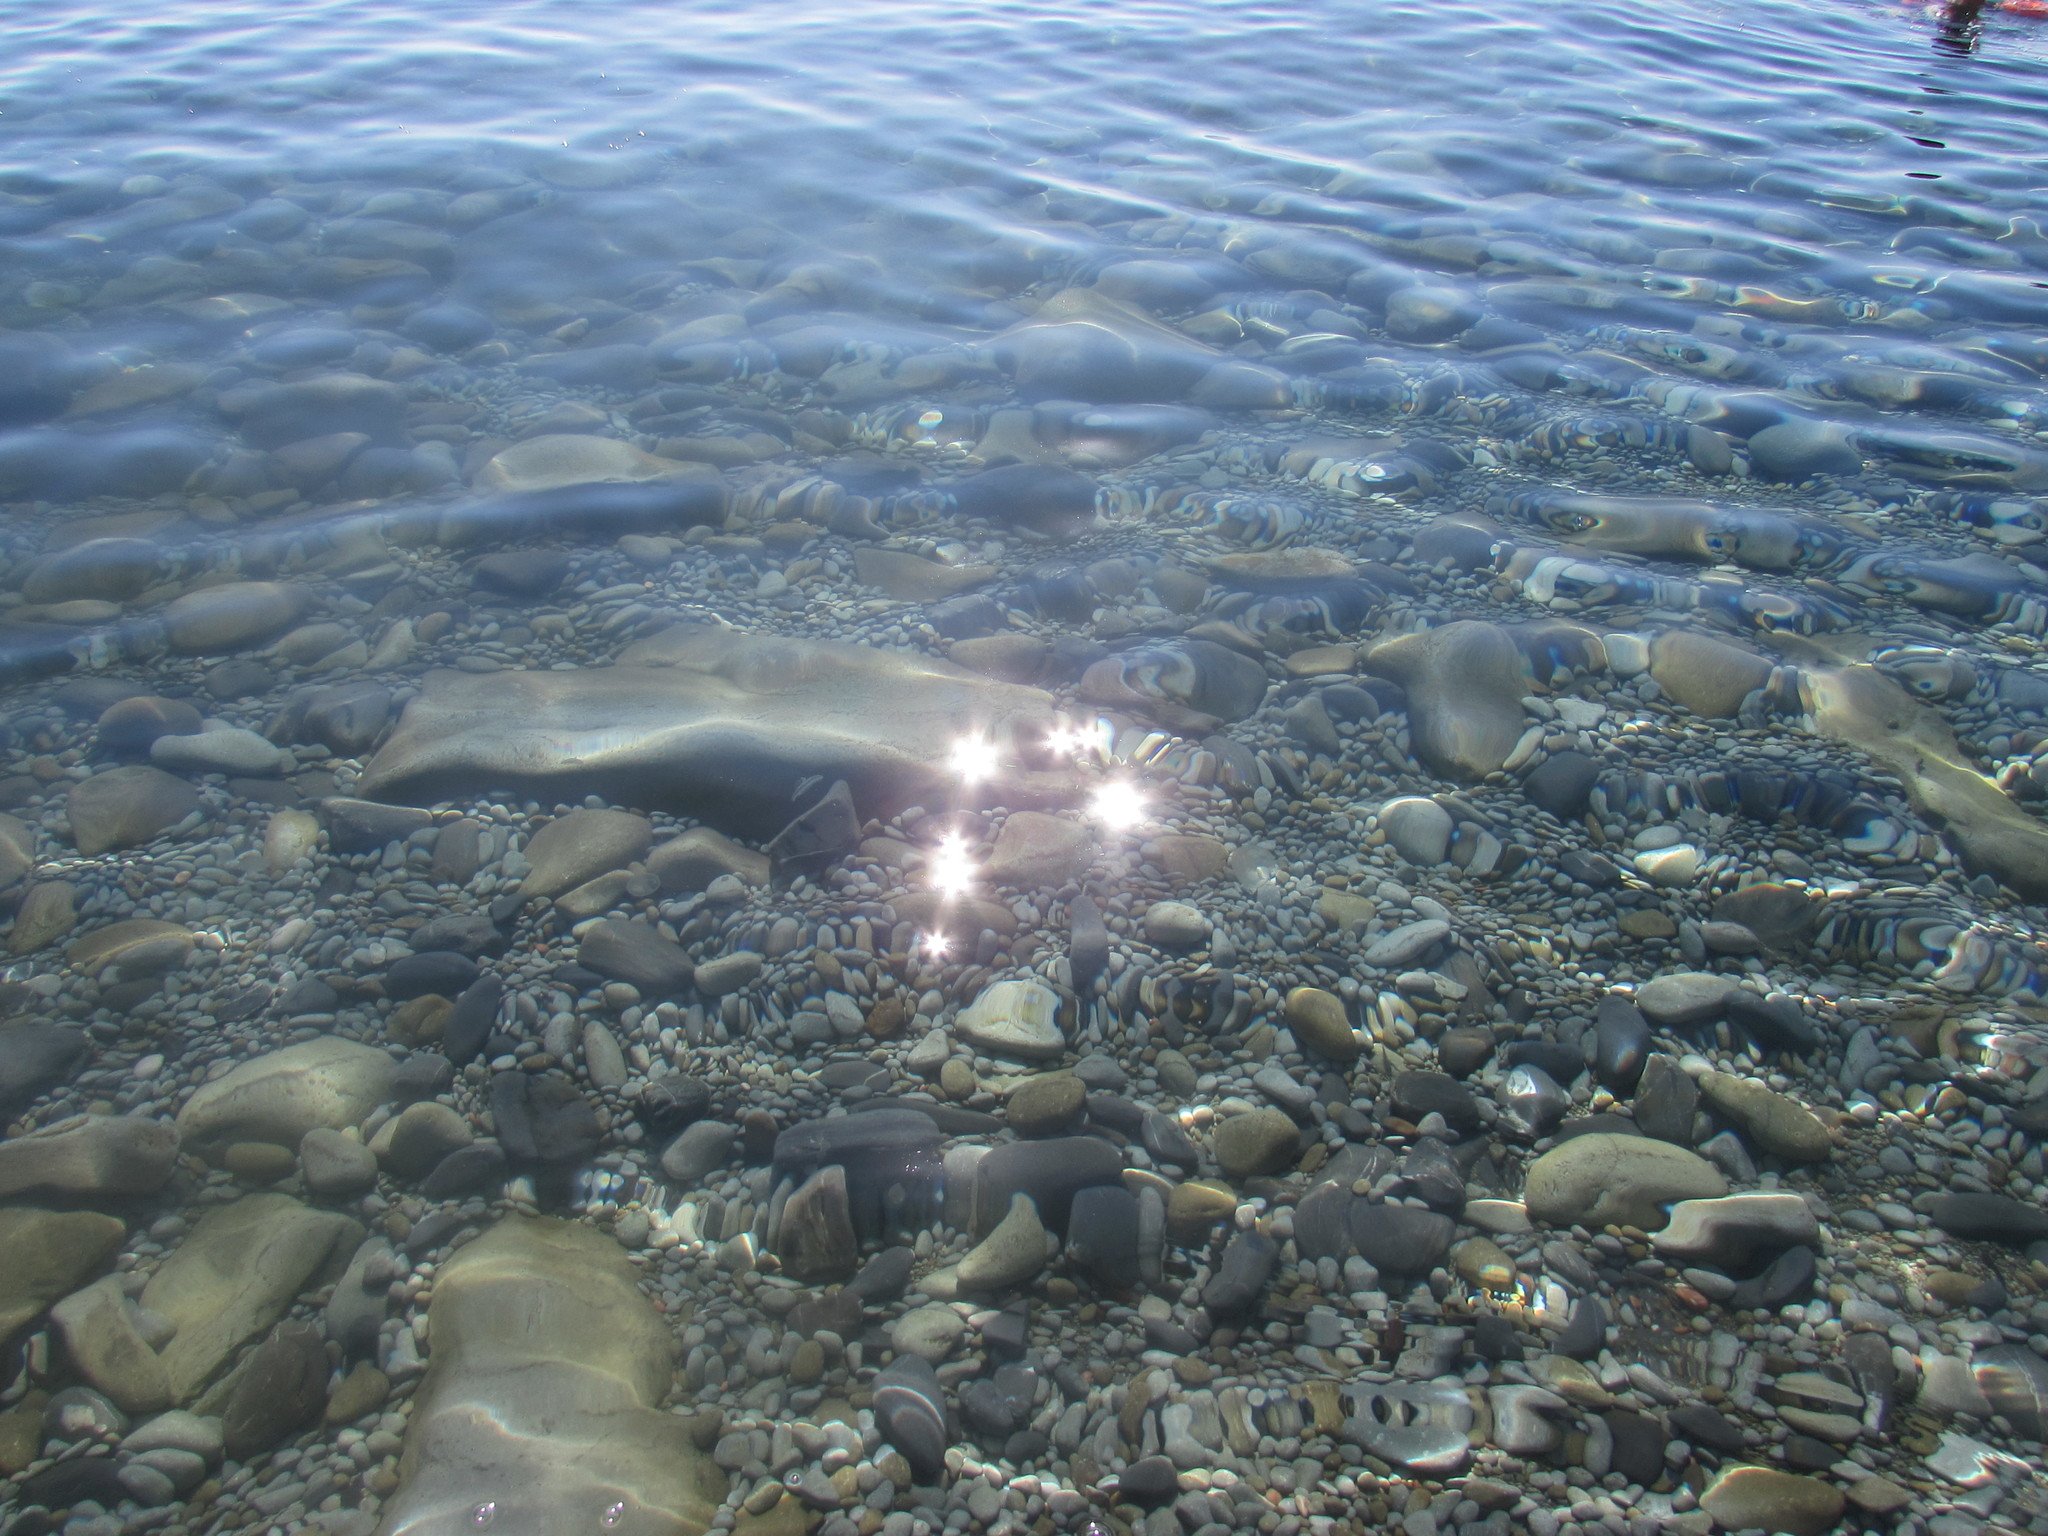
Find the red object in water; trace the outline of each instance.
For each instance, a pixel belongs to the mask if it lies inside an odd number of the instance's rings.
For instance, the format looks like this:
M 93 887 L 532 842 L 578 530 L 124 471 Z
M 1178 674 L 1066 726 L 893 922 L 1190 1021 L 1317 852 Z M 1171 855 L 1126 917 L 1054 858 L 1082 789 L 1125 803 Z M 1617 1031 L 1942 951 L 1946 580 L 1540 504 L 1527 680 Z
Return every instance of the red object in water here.
M 2000 8 L 2004 13 L 2035 19 L 2048 19 L 2048 0 L 2001 0 Z

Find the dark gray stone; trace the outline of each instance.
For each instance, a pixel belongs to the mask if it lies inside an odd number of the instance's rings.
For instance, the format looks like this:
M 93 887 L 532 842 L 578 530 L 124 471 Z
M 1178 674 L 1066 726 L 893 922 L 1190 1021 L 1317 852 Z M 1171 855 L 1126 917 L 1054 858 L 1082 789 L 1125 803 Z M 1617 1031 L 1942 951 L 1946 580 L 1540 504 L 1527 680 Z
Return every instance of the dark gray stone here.
M 799 1124 L 781 1132 L 774 1142 L 772 1160 L 775 1179 L 805 1180 L 822 1167 L 835 1164 L 845 1168 L 847 1197 L 854 1227 L 863 1239 L 879 1238 L 894 1230 L 913 1231 L 935 1211 L 942 1168 L 938 1128 L 930 1117 L 909 1109 L 891 1109 Z
M 495 976 L 483 975 L 456 994 L 454 1004 L 443 1024 L 441 1043 L 446 1058 L 455 1067 L 466 1066 L 482 1054 L 498 1015 L 504 995 L 504 984 Z
M 1431 1208 L 1455 1214 L 1463 1209 L 1465 1198 L 1463 1173 L 1447 1146 L 1435 1137 L 1423 1137 L 1413 1145 L 1399 1165 L 1399 1193 L 1423 1199 Z
M 1730 1023 L 1742 1029 L 1759 1045 L 1768 1050 L 1787 1051 L 1802 1055 L 1810 1054 L 1819 1044 L 1819 1035 L 1797 999 L 1783 993 L 1762 997 L 1746 989 L 1734 989 L 1727 995 L 1726 1015 Z
M 567 1080 L 554 1074 L 532 1075 L 518 1070 L 495 1073 L 491 1079 L 490 1102 L 498 1139 L 509 1161 L 558 1168 L 589 1160 L 597 1150 L 600 1135 L 595 1107 Z
M 1453 1219 L 1441 1213 L 1412 1206 L 1374 1203 L 1361 1199 L 1354 1202 L 1350 1214 L 1350 1239 L 1358 1254 L 1384 1275 L 1422 1276 L 1441 1264 L 1449 1249 L 1455 1229 Z
M 1412 1122 L 1418 1122 L 1431 1113 L 1438 1113 L 1454 1130 L 1469 1131 L 1477 1128 L 1479 1121 L 1477 1102 L 1469 1089 L 1446 1073 L 1422 1070 L 1411 1070 L 1395 1074 L 1391 1085 L 1393 1105 L 1397 1113 Z
M 650 1082 L 642 1091 L 636 1103 L 636 1114 L 643 1125 L 659 1139 L 671 1138 L 712 1111 L 712 1097 L 709 1087 L 700 1079 L 680 1073 L 668 1073 Z
M 1992 1241 L 2022 1244 L 2048 1238 L 2048 1212 L 2006 1196 L 1984 1193 L 1947 1193 L 1935 1197 L 1926 1211 L 1934 1223 L 1951 1236 L 1965 1240 Z
M 1604 1308 L 1597 1298 L 1583 1295 L 1573 1304 L 1564 1328 L 1554 1336 L 1551 1346 L 1554 1352 L 1576 1360 L 1594 1359 L 1604 1345 L 1608 1319 Z
M 1774 1310 L 1791 1302 L 1811 1297 L 1817 1273 L 1816 1256 L 1809 1247 L 1797 1246 L 1780 1253 L 1761 1274 L 1738 1285 L 1728 1300 L 1730 1308 Z
M 1500 1083 L 1498 1098 L 1507 1124 L 1518 1134 L 1532 1141 L 1545 1136 L 1561 1122 L 1571 1105 L 1570 1097 L 1552 1076 L 1534 1064 L 1523 1064 L 1512 1068 Z
M 413 832 L 432 825 L 431 813 L 419 809 L 331 795 L 316 802 L 316 811 L 328 833 L 330 850 L 337 854 L 354 854 L 381 850 L 390 842 L 409 837 Z
M 578 962 L 605 979 L 627 982 L 647 994 L 670 995 L 681 993 L 693 985 L 695 964 L 684 950 L 664 937 L 648 922 L 608 919 L 586 931 L 578 951 Z
M 1092 1137 L 1067 1137 L 1009 1143 L 993 1148 L 979 1161 L 974 1175 L 973 1210 L 975 1236 L 984 1236 L 1008 1213 L 1012 1196 L 1020 1192 L 1031 1196 L 1046 1228 L 1063 1235 L 1067 1229 L 1073 1197 L 1079 1190 L 1095 1185 L 1120 1184 L 1124 1158 L 1111 1144 Z
M 507 946 L 507 939 L 492 921 L 487 912 L 449 913 L 430 920 L 412 934 L 415 949 L 425 951 L 446 951 L 473 958 L 502 953 Z
M 1120 1184 L 1104 1184 L 1081 1189 L 1073 1196 L 1068 1225 L 1066 1253 L 1069 1262 L 1090 1275 L 1101 1286 L 1114 1292 L 1133 1289 L 1140 1280 L 1138 1245 L 1139 1220 L 1137 1196 Z
M 1669 1415 L 1670 1430 L 1692 1444 L 1719 1454 L 1736 1454 L 1745 1451 L 1746 1441 L 1740 1428 L 1717 1410 L 1702 1402 L 1686 1402 L 1674 1408 Z
M 569 572 L 570 560 L 567 552 L 553 549 L 529 549 L 496 552 L 480 557 L 472 568 L 472 577 L 478 587 L 512 596 L 532 597 L 545 595 L 559 587 Z
M 1618 1096 L 1626 1096 L 1633 1092 L 1641 1076 L 1645 1058 L 1654 1047 L 1651 1031 L 1641 1012 L 1625 998 L 1611 993 L 1602 998 L 1597 1006 L 1594 1025 L 1596 1074 L 1600 1083 Z
M 1598 761 L 1578 751 L 1564 751 L 1552 755 L 1539 764 L 1523 781 L 1522 789 L 1531 802 L 1560 821 L 1573 822 L 1583 815 L 1600 771 Z
M 437 1164 L 421 1183 L 420 1191 L 425 1200 L 434 1201 L 466 1198 L 473 1195 L 494 1196 L 506 1177 L 507 1163 L 503 1152 L 495 1142 L 478 1142 L 451 1152 Z
M 1086 894 L 1078 894 L 1068 904 L 1069 934 L 1069 961 L 1074 991 L 1086 997 L 1095 979 L 1105 970 L 1109 955 L 1109 934 L 1096 905 Z
M 1664 1470 L 1664 1448 L 1668 1437 L 1663 1424 L 1651 1415 L 1612 1409 L 1603 1416 L 1612 1437 L 1611 1469 L 1627 1478 L 1629 1482 L 1644 1487 L 1652 1486 L 1662 1477 Z
M 1438 1059 L 1443 1071 L 1461 1081 L 1481 1068 L 1494 1055 L 1495 1043 L 1491 1030 L 1475 1027 L 1461 1027 L 1448 1030 L 1437 1040 Z
M 763 851 L 777 863 L 830 860 L 857 847 L 862 823 L 847 782 L 835 781 L 823 796 L 790 822 L 765 844 Z
M 327 1403 L 329 1366 L 321 1329 L 309 1323 L 280 1323 L 234 1372 L 222 1413 L 223 1442 L 228 1456 L 245 1461 L 276 1446 L 318 1417 Z
M 1272 1238 L 1254 1229 L 1236 1231 L 1227 1244 L 1215 1274 L 1201 1292 L 1203 1307 L 1218 1320 L 1239 1318 L 1247 1314 L 1258 1301 L 1271 1277 L 1279 1255 L 1278 1246 Z
M 1294 1215 L 1294 1238 L 1300 1258 L 1312 1263 L 1326 1257 L 1341 1261 L 1353 1251 L 1350 1229 L 1352 1203 L 1360 1197 L 1352 1195 L 1348 1181 L 1342 1184 L 1326 1180 L 1316 1184 L 1297 1202 Z
M 1178 1471 L 1174 1463 L 1162 1454 L 1142 1458 L 1128 1465 L 1118 1477 L 1118 1490 L 1122 1497 L 1138 1504 L 1156 1507 L 1172 1501 L 1179 1493 Z
M 847 1289 L 868 1305 L 883 1306 L 897 1299 L 907 1288 L 915 1261 L 915 1251 L 909 1247 L 900 1245 L 883 1249 L 865 1264 L 848 1284 Z
M 431 993 L 454 998 L 479 980 L 479 967 L 473 957 L 450 951 L 428 951 L 403 957 L 391 964 L 384 973 L 383 984 L 386 995 L 396 1001 L 404 1001 Z
M 27 1023 L 0 1028 L 0 1114 L 10 1118 L 52 1088 L 66 1081 L 85 1062 L 89 1048 L 85 1031 L 68 1026 Z
M 945 1452 L 950 1442 L 944 1391 L 931 1364 L 918 1356 L 903 1353 L 877 1375 L 872 1386 L 873 1410 L 884 1438 L 905 1457 L 918 1483 L 935 1484 L 944 1472 Z
M 1682 1146 L 1691 1146 L 1699 1093 L 1696 1082 L 1668 1055 L 1657 1053 L 1647 1057 L 1635 1094 L 1633 1108 L 1636 1125 L 1644 1135 Z
M 445 1056 L 428 1052 L 417 1052 L 397 1064 L 392 1076 L 390 1094 L 392 1100 L 401 1106 L 435 1098 L 449 1089 L 453 1081 L 455 1064 Z

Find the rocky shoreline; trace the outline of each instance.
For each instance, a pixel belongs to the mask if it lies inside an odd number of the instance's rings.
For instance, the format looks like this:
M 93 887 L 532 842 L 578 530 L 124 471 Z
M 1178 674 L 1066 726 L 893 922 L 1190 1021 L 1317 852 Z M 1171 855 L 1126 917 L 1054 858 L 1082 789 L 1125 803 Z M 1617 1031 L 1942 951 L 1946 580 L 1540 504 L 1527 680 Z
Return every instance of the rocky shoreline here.
M 54 409 L 10 441 L 0 870 L 11 921 L 0 1033 L 0 1512 L 9 1536 L 518 1529 L 838 1536 L 1611 1533 L 2048 1532 L 2044 978 L 2038 572 L 1983 554 L 2034 505 L 2040 449 L 2007 443 L 1993 512 L 1897 478 L 1906 428 L 1626 409 L 1595 419 L 1510 303 L 1387 280 L 1383 253 L 1356 241 L 1294 333 L 1358 352 L 1299 376 L 1222 295 L 1330 255 L 1147 223 L 1095 281 L 988 299 L 986 335 L 862 361 L 776 320 L 791 292 L 672 280 L 611 334 L 419 302 L 309 318 L 219 294 L 226 378 L 91 375 L 61 340 L 7 338 L 86 417 L 171 406 L 223 436 L 81 491 L 58 472 L 89 436 Z M 1584 481 L 1579 493 L 1494 490 L 1531 464 Z

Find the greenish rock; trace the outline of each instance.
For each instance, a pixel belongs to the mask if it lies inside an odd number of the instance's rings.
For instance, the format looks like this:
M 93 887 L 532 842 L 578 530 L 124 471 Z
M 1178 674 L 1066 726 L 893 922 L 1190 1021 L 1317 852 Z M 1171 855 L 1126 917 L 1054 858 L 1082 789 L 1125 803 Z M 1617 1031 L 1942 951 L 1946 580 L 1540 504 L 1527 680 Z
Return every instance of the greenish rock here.
M 960 1262 L 957 1270 L 961 1288 L 977 1291 L 1001 1291 L 1023 1285 L 1042 1271 L 1047 1257 L 1046 1232 L 1030 1196 L 1020 1193 L 1013 1195 L 1008 1213 Z
M 1527 1170 L 1523 1200 L 1531 1220 L 1540 1227 L 1631 1225 L 1645 1231 L 1659 1231 L 1667 1221 L 1666 1205 L 1682 1200 L 1717 1198 L 1728 1193 L 1726 1179 L 1712 1163 L 1685 1149 L 1648 1137 L 1591 1132 L 1566 1141 L 1540 1156 Z
M 73 842 L 81 855 L 89 856 L 143 845 L 199 809 L 202 803 L 193 785 L 160 769 L 144 765 L 129 765 L 98 773 L 73 785 L 65 801 Z
M 1837 1486 L 1813 1477 L 1752 1465 L 1725 1467 L 1700 1497 L 1700 1505 L 1723 1531 L 1760 1530 L 1785 1536 L 1820 1536 L 1835 1525 L 1844 1511 L 1844 1496 Z
M 1013 1089 L 1005 1106 L 1005 1117 L 1012 1129 L 1025 1136 L 1050 1135 L 1069 1129 L 1080 1117 L 1085 1106 L 1087 1088 L 1072 1072 L 1052 1072 L 1026 1078 Z
M 1279 1109 L 1263 1108 L 1225 1118 L 1215 1128 L 1211 1136 L 1217 1162 L 1225 1177 L 1235 1181 L 1261 1175 L 1277 1174 L 1292 1167 L 1300 1155 L 1300 1132 L 1294 1121 Z
M 199 1145 L 240 1141 L 265 1141 L 296 1150 L 308 1131 L 318 1128 L 340 1130 L 357 1124 L 389 1095 L 394 1066 L 390 1056 L 369 1046 L 330 1035 L 257 1056 L 197 1090 L 178 1114 L 177 1127 L 187 1142 Z
M 110 1258 L 121 1242 L 126 1228 L 118 1218 L 94 1212 L 57 1212 L 29 1207 L 0 1208 L 0 1251 L 9 1257 L 0 1267 L 0 1342 L 5 1342 L 54 1302 L 72 1292 Z
M 299 1294 L 314 1282 L 337 1252 L 347 1255 L 362 1238 L 362 1225 L 346 1216 L 310 1208 L 281 1193 L 254 1194 L 208 1211 L 150 1279 L 140 1300 L 144 1309 L 161 1315 L 176 1331 L 160 1354 L 174 1403 L 186 1403 L 216 1377 L 241 1345 L 272 1327 Z
M 1796 1162 L 1819 1162 L 1830 1158 L 1833 1143 L 1827 1128 L 1806 1107 L 1756 1081 L 1712 1071 L 1700 1075 L 1698 1082 L 1703 1098 L 1737 1124 L 1760 1150 Z

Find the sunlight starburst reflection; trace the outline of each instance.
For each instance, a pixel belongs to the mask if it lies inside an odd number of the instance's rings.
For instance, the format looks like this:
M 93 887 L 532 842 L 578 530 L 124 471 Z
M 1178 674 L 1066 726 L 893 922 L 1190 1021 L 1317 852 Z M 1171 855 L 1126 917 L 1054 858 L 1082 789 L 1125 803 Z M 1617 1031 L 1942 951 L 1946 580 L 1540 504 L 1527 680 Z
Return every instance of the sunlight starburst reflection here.
M 956 833 L 941 840 L 932 851 L 928 861 L 928 875 L 931 885 L 944 896 L 953 897 L 965 895 L 971 888 L 976 876 L 976 866 L 965 840 Z
M 1089 813 L 1106 831 L 1125 832 L 1133 830 L 1143 822 L 1147 807 L 1147 798 L 1139 786 L 1129 780 L 1112 780 L 1098 787 L 1091 799 Z
M 974 783 L 991 777 L 997 766 L 996 748 L 992 740 L 984 735 L 973 734 L 959 738 L 954 744 L 949 755 L 949 763 L 954 773 L 965 783 Z

